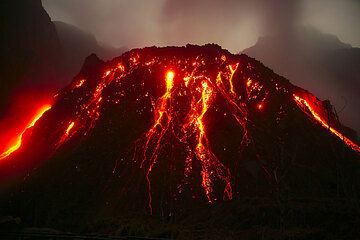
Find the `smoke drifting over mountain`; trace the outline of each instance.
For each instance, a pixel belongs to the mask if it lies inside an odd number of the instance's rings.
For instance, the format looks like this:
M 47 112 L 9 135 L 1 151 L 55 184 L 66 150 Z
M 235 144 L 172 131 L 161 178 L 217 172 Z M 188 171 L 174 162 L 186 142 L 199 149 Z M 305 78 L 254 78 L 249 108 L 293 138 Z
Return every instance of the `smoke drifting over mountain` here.
M 300 86 L 304 87 L 315 93 L 322 99 L 329 99 L 339 111 L 341 119 L 350 126 L 360 131 L 358 107 L 360 100 L 357 93 L 359 86 L 357 74 L 359 53 L 355 48 L 343 54 L 335 51 L 360 46 L 360 31 L 357 25 L 360 21 L 360 2 L 355 0 L 232 0 L 151 0 L 109 0 L 105 1 L 97 0 L 43 0 L 44 6 L 53 20 L 57 20 L 69 23 L 94 34 L 98 41 L 116 47 L 134 48 L 154 45 L 161 46 L 195 44 L 216 43 L 236 54 L 254 45 L 254 49 L 244 52 L 256 58 L 277 72 L 287 77 Z
M 254 44 L 259 36 L 275 32 L 287 30 L 300 23 L 315 26 L 321 31 L 336 34 L 342 41 L 347 42 L 355 46 L 360 46 L 360 31 L 355 25 L 360 19 L 360 2 L 352 0 L 321 0 L 315 1 L 305 0 L 301 1 L 259 0 L 252 1 L 248 0 L 199 0 L 195 1 L 185 0 L 181 1 L 173 0 L 154 0 L 150 1 L 140 0 L 110 0 L 106 1 L 94 0 L 43 0 L 44 6 L 53 19 L 71 23 L 95 34 L 98 40 L 115 46 L 139 47 L 151 45 L 177 45 L 190 42 L 199 44 L 211 41 L 218 43 L 234 52 L 239 51 Z

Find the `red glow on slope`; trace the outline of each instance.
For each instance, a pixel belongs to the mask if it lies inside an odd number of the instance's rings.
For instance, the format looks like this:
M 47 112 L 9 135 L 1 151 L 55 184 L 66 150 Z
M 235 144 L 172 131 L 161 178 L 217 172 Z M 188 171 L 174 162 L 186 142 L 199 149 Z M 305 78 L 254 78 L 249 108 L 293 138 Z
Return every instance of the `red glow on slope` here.
M 111 71 L 109 70 L 105 72 L 104 77 L 106 77 L 110 75 Z
M 146 116 L 145 122 L 149 120 L 149 114 L 153 117 L 146 129 L 134 144 L 135 152 L 131 154 L 133 163 L 143 169 L 143 177 L 148 193 L 147 198 L 150 212 L 153 212 L 153 203 L 156 189 L 150 184 L 155 184 L 157 179 L 155 175 L 157 168 L 163 166 L 160 161 L 172 161 L 178 160 L 170 154 L 168 148 L 180 146 L 184 153 L 179 160 L 183 160 L 181 167 L 182 175 L 178 185 L 179 193 L 190 185 L 189 189 L 193 194 L 193 198 L 200 196 L 197 191 L 201 191 L 201 196 L 209 203 L 214 203 L 220 198 L 232 200 L 236 175 L 232 176 L 231 161 L 225 162 L 219 149 L 218 143 L 213 137 L 214 132 L 212 128 L 217 128 L 213 116 L 226 116 L 226 121 L 231 121 L 240 135 L 234 142 L 241 152 L 252 144 L 256 144 L 256 139 L 251 139 L 252 129 L 257 126 L 252 122 L 252 113 L 249 109 L 261 111 L 272 107 L 268 99 L 269 90 L 267 85 L 263 85 L 262 77 L 249 73 L 245 75 L 246 69 L 251 69 L 251 65 L 246 66 L 240 60 L 222 55 L 217 55 L 214 63 L 201 55 L 182 58 L 170 58 L 140 56 L 136 55 L 129 58 L 124 58 L 102 70 L 95 85 L 92 80 L 79 91 L 72 91 L 76 94 L 85 94 L 76 98 L 79 102 L 73 114 L 60 121 L 57 138 L 54 144 L 57 148 L 75 136 L 87 137 L 96 124 L 104 110 L 114 104 L 120 104 L 128 90 L 122 86 L 128 86 L 126 81 L 133 81 L 131 86 L 136 86 L 137 104 L 146 98 L 146 105 L 141 105 L 141 111 L 135 111 L 142 116 Z M 312 107 L 313 102 L 304 100 L 296 96 L 294 101 L 311 112 L 311 117 L 320 122 L 322 126 L 328 128 L 327 124 L 321 118 Z M 143 73 L 141 67 L 145 67 L 150 73 L 157 73 L 161 70 L 161 79 L 142 79 Z M 331 132 L 340 138 L 353 149 L 360 151 L 359 147 L 334 129 L 330 128 Z M 71 86 L 77 88 L 82 86 L 86 81 L 77 79 Z M 157 85 L 154 91 L 148 91 L 147 86 L 153 82 Z M 281 81 L 275 83 L 276 91 L 283 91 Z M 262 168 L 270 176 L 265 164 L 259 161 Z M 117 168 L 119 164 L 117 160 L 111 174 L 115 174 Z M 193 179 L 198 179 L 197 186 L 193 187 Z M 285 94 L 292 92 L 290 87 Z M 112 92 L 112 86 L 116 91 Z M 132 160 L 124 158 L 124 161 Z M 176 69 L 176 73 L 171 69 Z M 141 86 L 138 91 L 137 86 Z
M 175 75 L 173 71 L 168 71 L 166 75 L 166 80 L 167 92 L 170 91 L 173 86 L 173 80 Z
M 65 135 L 69 135 L 70 132 L 73 127 L 74 127 L 75 123 L 73 122 L 71 122 L 65 132 Z
M 192 165 L 193 157 L 200 161 L 202 170 L 201 169 L 202 186 L 209 203 L 212 203 L 218 199 L 213 197 L 213 178 L 219 178 L 225 183 L 224 196 L 228 199 L 232 199 L 232 190 L 230 181 L 231 177 L 230 170 L 224 166 L 212 151 L 207 136 L 205 124 L 205 116 L 207 112 L 212 105 L 215 95 L 216 95 L 213 89 L 209 84 L 211 84 L 211 80 L 207 77 L 202 75 L 194 75 L 192 74 L 184 77 L 185 85 L 187 88 L 195 90 L 187 116 L 179 134 L 181 142 L 188 144 L 194 135 L 197 143 L 195 147 L 189 146 L 187 148 L 187 155 L 185 165 L 185 176 L 190 176 L 192 169 Z M 169 128 L 172 118 L 171 114 L 173 113 L 170 106 L 166 125 L 166 129 Z M 219 74 L 216 80 L 218 84 L 222 83 L 221 74 Z M 172 73 L 167 74 L 171 79 Z M 227 95 L 227 98 L 231 101 L 231 97 Z M 232 79 L 229 74 L 228 80 Z M 167 83 L 172 82 L 173 81 L 167 81 Z M 167 88 L 168 92 L 171 88 Z M 164 96 L 168 96 L 167 92 Z M 162 134 L 158 140 L 164 135 Z M 197 64 L 195 64 L 196 69 Z
M 298 105 L 305 107 L 310 111 L 312 117 L 321 124 L 324 128 L 329 129 L 332 134 L 336 136 L 352 149 L 360 153 L 360 147 L 355 143 L 346 137 L 341 133 L 332 127 L 327 124 L 325 120 L 321 118 L 320 114 L 317 113 L 314 109 L 309 103 L 308 101 L 296 95 L 294 95 L 294 99 Z
M 247 124 L 247 111 L 244 106 L 244 105 L 238 103 L 235 99 L 236 93 L 231 94 L 231 85 L 230 87 L 230 91 L 225 88 L 223 82 L 221 78 L 221 74 L 220 71 L 217 77 L 216 84 L 218 86 L 219 90 L 222 95 L 227 101 L 229 105 L 229 109 L 231 113 L 244 132 L 244 135 L 242 140 L 241 145 L 246 145 L 250 140 L 248 136 L 246 124 Z M 235 72 L 230 70 L 230 78 L 229 78 L 232 82 L 232 78 L 234 73 Z
M 125 71 L 125 68 L 123 64 L 119 63 L 118 66 L 118 68 L 121 72 Z
M 196 74 L 203 61 L 193 63 L 193 72 L 187 72 L 183 78 L 185 86 L 192 92 L 190 106 L 180 129 L 175 131 L 174 128 L 174 120 L 177 119 L 177 110 L 171 105 L 172 97 L 179 94 L 179 89 L 175 87 L 174 78 L 176 74 L 172 71 L 165 72 L 165 80 L 166 90 L 163 96 L 159 98 L 154 110 L 154 123 L 142 138 L 138 140 L 136 149 L 142 149 L 141 159 L 141 168 L 146 167 L 146 178 L 148 186 L 149 211 L 152 212 L 152 197 L 150 175 L 154 166 L 157 162 L 160 152 L 161 147 L 164 143 L 165 134 L 173 134 L 181 143 L 185 144 L 187 153 L 185 164 L 185 177 L 189 177 L 192 173 L 192 160 L 199 160 L 201 167 L 200 173 L 202 181 L 201 185 L 204 190 L 205 196 L 210 204 L 218 200 L 214 192 L 214 185 L 215 179 L 219 179 L 224 185 L 224 199 L 232 199 L 231 175 L 230 171 L 217 157 L 211 149 L 211 145 L 207 136 L 206 121 L 206 114 L 213 104 L 216 94 L 213 83 L 209 77 L 201 74 Z M 244 130 L 244 137 L 243 142 L 245 143 L 247 139 L 246 122 L 246 114 L 243 108 L 235 102 L 236 93 L 232 84 L 233 76 L 237 70 L 238 64 L 234 65 L 234 67 L 228 64 L 227 71 L 222 73 L 220 71 L 216 79 L 216 84 L 225 98 L 229 103 L 230 110 L 236 120 Z M 223 74 L 227 82 L 226 87 L 221 78 Z M 195 140 L 195 145 L 189 144 Z M 135 160 L 137 155 L 135 152 Z
M 230 179 L 231 177 L 229 169 L 222 169 L 224 168 L 217 158 L 212 152 L 209 147 L 209 141 L 206 135 L 205 127 L 204 122 L 204 116 L 208 110 L 210 102 L 214 96 L 213 95 L 213 91 L 209 88 L 207 83 L 203 81 L 202 85 L 201 106 L 201 110 L 199 115 L 195 115 L 190 121 L 195 122 L 197 127 L 198 137 L 198 143 L 196 147 L 196 155 L 198 159 L 202 162 L 202 169 L 201 173 L 202 177 L 202 185 L 204 189 L 209 202 L 213 204 L 213 200 L 211 195 L 213 190 L 212 187 L 211 173 L 211 169 L 215 164 L 215 168 L 220 174 L 220 178 L 226 182 L 225 193 L 228 199 L 232 199 L 232 191 L 230 183 Z
M 234 75 L 238 68 L 239 64 L 238 62 L 235 66 L 234 68 L 232 65 L 229 65 L 230 73 L 229 83 L 230 85 L 230 90 L 231 94 L 235 95 L 235 93 L 233 83 L 233 79 Z
M 25 128 L 21 133 L 21 134 L 17 136 L 16 142 L 4 152 L 0 155 L 0 160 L 2 160 L 6 158 L 21 147 L 22 141 L 22 137 L 25 132 L 29 129 L 33 127 L 37 121 L 41 118 L 43 114 L 51 108 L 51 105 L 45 105 L 41 107 L 41 108 L 37 113 L 32 120 Z
M 251 86 L 252 82 L 251 78 L 250 80 L 249 78 L 246 83 L 246 86 L 249 87 Z
M 173 87 L 173 80 L 175 75 L 173 71 L 168 71 L 166 74 L 166 93 L 160 98 L 160 102 L 159 106 L 155 110 L 155 120 L 154 124 L 151 129 L 147 132 L 146 137 L 146 141 L 144 150 L 143 155 L 143 160 L 141 166 L 148 160 L 149 164 L 146 175 L 146 179 L 148 184 L 149 204 L 149 209 L 152 214 L 152 205 L 151 186 L 149 177 L 152 170 L 157 160 L 160 148 L 161 142 L 163 138 L 169 127 L 171 120 L 171 115 L 168 111 L 169 107 L 168 108 L 169 101 L 171 98 L 171 91 Z M 155 141 L 155 146 L 148 158 L 148 153 L 151 141 Z
M 71 131 L 74 127 L 75 126 L 75 122 L 73 121 L 71 122 L 70 122 L 65 131 L 59 142 L 57 146 L 59 147 L 67 140 L 70 135 Z
M 79 88 L 80 87 L 85 83 L 85 79 L 80 79 L 76 85 L 75 84 L 75 88 Z

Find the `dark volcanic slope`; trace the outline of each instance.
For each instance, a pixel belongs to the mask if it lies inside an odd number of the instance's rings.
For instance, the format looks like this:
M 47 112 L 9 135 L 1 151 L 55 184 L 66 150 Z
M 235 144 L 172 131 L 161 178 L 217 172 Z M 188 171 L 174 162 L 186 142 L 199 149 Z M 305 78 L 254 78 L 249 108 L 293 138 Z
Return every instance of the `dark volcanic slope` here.
M 257 59 L 277 73 L 290 79 L 295 84 L 311 90 L 319 96 L 329 98 L 339 112 L 342 121 L 353 128 L 360 133 L 360 93 L 360 50 L 342 42 L 335 36 L 322 33 L 317 30 L 310 27 L 300 27 L 291 32 L 287 32 L 282 34 L 260 38 L 258 42 L 253 46 L 242 52 Z
M 9 187 L 13 197 L 8 202 L 6 211 L 13 211 L 31 221 L 35 218 L 45 222 L 78 222 L 82 218 L 90 219 L 105 215 L 115 216 L 134 209 L 161 214 L 176 213 L 196 204 L 212 204 L 237 198 L 270 197 L 279 192 L 286 198 L 323 198 L 355 194 L 359 189 L 359 147 L 351 140 L 353 136 L 344 136 L 345 128 L 339 123 L 328 102 L 322 102 L 308 92 L 293 85 L 287 80 L 275 74 L 260 63 L 244 55 L 233 55 L 215 45 L 183 47 L 151 48 L 133 50 L 105 64 L 94 55 L 87 59 L 80 74 L 74 78 L 73 82 L 56 97 L 55 103 L 25 135 L 20 149 L 3 158 L 0 166 L 1 176 L 29 176 L 21 183 L 21 192 Z

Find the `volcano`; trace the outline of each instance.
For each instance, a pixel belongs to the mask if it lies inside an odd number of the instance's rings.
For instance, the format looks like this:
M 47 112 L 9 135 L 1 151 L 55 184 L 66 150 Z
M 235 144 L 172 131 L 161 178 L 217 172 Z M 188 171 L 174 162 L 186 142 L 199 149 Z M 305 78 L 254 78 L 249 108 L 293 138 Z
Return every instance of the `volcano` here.
M 48 107 L 25 129 L 16 145 L 1 154 L 0 166 L 2 186 L 3 212 L 19 215 L 28 222 L 41 221 L 44 225 L 56 222 L 75 222 L 97 218 L 101 216 L 118 216 L 127 211 L 142 211 L 150 215 L 170 216 L 201 206 L 212 206 L 241 199 L 270 198 L 281 193 L 282 198 L 301 199 L 310 197 L 321 198 L 338 198 L 354 194 L 360 190 L 359 160 L 360 148 L 352 131 L 341 124 L 329 101 L 321 101 L 309 92 L 293 85 L 286 79 L 277 75 L 259 62 L 245 55 L 234 55 L 216 45 L 209 44 L 202 46 L 196 46 L 134 49 L 108 62 L 104 62 L 93 55 L 87 58 L 80 72 L 69 85 L 54 97 L 54 103 Z

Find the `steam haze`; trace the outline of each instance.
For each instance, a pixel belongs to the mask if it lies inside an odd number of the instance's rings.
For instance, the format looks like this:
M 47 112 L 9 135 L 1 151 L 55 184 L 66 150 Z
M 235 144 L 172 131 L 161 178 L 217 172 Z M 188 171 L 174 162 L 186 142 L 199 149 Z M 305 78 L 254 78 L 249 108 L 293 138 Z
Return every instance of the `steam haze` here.
M 294 25 L 301 24 L 311 25 L 322 31 L 337 35 L 341 40 L 354 46 L 360 46 L 360 30 L 356 27 L 356 23 L 360 22 L 360 2 L 351 0 L 320 0 L 314 1 L 306 0 L 302 1 L 258 0 L 199 0 L 195 1 L 187 0 L 180 1 L 176 0 L 109 0 L 105 1 L 97 0 L 43 0 L 44 6 L 53 20 L 68 22 L 94 34 L 99 41 L 117 47 L 125 46 L 130 48 L 157 45 L 161 46 L 168 45 L 180 45 L 190 43 L 201 44 L 211 42 L 217 43 L 233 52 L 237 52 L 254 44 L 259 36 L 275 32 L 287 30 Z
M 256 58 L 279 74 L 291 80 L 295 84 L 312 92 L 322 99 L 329 99 L 339 112 L 340 118 L 343 122 L 360 132 L 360 114 L 358 110 L 360 106 L 360 100 L 358 92 L 360 91 L 359 74 L 360 50 L 352 47 L 360 47 L 360 29 L 357 25 L 360 21 L 360 1 L 352 0 L 215 0 L 90 0 L 43 0 L 44 7 L 53 20 L 67 22 L 95 35 L 96 39 L 100 42 L 114 47 L 137 48 L 154 45 L 159 46 L 194 44 L 216 43 L 234 53 L 244 52 L 249 55 Z

